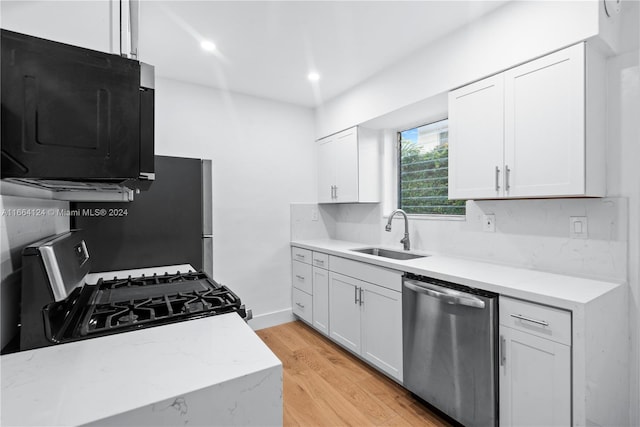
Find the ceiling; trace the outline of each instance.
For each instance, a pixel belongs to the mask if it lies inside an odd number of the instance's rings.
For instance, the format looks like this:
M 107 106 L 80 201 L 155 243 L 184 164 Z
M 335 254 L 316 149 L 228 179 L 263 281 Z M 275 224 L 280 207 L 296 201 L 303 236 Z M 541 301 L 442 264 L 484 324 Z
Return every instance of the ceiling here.
M 142 1 L 140 12 L 140 59 L 154 65 L 158 76 L 171 78 L 308 107 L 314 107 L 357 85 L 373 75 L 409 56 L 418 49 L 467 24 L 503 4 L 507 0 L 493 1 L 204 1 L 153 1 Z M 199 43 L 204 39 L 212 41 L 218 48 L 212 53 L 202 50 Z M 312 83 L 306 77 L 312 69 L 322 75 L 318 82 Z

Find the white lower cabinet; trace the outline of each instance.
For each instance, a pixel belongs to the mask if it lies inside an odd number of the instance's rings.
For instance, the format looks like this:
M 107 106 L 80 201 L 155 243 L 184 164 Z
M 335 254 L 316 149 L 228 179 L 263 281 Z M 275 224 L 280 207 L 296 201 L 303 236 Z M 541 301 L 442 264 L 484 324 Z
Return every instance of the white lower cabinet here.
M 571 314 L 566 311 L 527 302 L 500 297 L 500 423 L 501 427 L 512 426 L 571 426 Z
M 360 288 L 364 282 L 333 272 L 329 272 L 329 301 L 330 337 L 345 347 L 359 355 L 361 351 L 361 337 L 360 333 L 361 329 L 361 321 L 359 301 Z
M 402 272 L 296 247 L 292 247 L 292 311 L 296 316 L 391 377 L 402 383 Z
M 366 284 L 361 297 L 362 301 L 361 322 L 361 354 L 363 358 L 396 379 L 402 382 L 402 363 L 403 359 L 402 346 L 402 293 L 374 285 Z
M 313 266 L 312 274 L 313 296 L 313 327 L 324 334 L 329 336 L 329 274 L 327 270 L 319 267 Z
M 396 291 L 337 273 L 329 272 L 329 311 L 330 337 L 353 352 L 359 355 L 376 367 L 397 380 L 402 381 L 402 318 L 401 311 L 402 307 L 401 292 Z

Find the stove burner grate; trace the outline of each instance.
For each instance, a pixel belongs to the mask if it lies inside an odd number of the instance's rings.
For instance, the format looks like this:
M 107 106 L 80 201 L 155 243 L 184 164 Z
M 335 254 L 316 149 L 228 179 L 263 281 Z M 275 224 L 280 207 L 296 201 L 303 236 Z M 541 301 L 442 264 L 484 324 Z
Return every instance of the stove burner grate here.
M 99 282 L 94 304 L 90 305 L 81 323 L 79 330 L 80 337 L 120 330 L 130 330 L 142 327 L 243 310 L 238 297 L 226 287 L 218 284 L 202 273 L 179 273 L 175 275 L 152 276 Z

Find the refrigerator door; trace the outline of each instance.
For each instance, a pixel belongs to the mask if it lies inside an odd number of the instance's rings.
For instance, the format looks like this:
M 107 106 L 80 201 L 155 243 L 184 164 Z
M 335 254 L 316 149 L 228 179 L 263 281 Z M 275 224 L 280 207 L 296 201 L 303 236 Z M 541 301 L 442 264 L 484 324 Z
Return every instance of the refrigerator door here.
M 95 272 L 183 264 L 190 264 L 197 269 L 203 269 L 203 231 L 204 217 L 210 214 L 210 209 L 203 206 L 203 186 L 202 171 L 204 162 L 200 159 L 159 156 L 155 156 L 156 180 L 149 190 L 137 195 L 132 203 L 76 203 L 71 207 L 81 214 L 74 217 L 72 227 L 83 229 Z M 208 190 L 209 200 L 210 205 L 211 192 Z

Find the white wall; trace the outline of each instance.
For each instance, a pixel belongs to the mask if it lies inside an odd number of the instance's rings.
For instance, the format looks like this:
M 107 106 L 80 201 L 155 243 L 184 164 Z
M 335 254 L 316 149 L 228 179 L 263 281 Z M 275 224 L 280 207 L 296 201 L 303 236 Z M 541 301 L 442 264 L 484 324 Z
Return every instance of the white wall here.
M 89 1 L 59 0 L 53 1 L 31 0 L 2 0 L 0 4 L 0 19 L 2 28 L 68 44 L 106 52 L 120 53 L 119 38 L 120 21 L 119 12 L 119 2 L 115 0 L 93 0 Z
M 631 386 L 631 425 L 640 425 L 640 253 L 640 170 L 638 162 L 640 158 L 640 79 L 640 51 L 636 50 L 608 60 L 608 131 L 609 149 L 607 153 L 608 171 L 607 181 L 609 194 L 627 198 L 629 211 L 628 240 L 628 278 L 630 297 L 629 302 L 631 345 L 631 370 L 630 374 Z M 638 11 L 638 21 L 640 21 L 640 11 Z
M 597 35 L 599 27 L 599 12 L 603 2 L 591 1 L 521 1 L 509 2 L 461 31 L 454 32 L 431 44 L 338 97 L 318 108 L 316 114 L 318 137 L 322 137 L 393 111 L 531 59 Z
M 315 201 L 315 152 L 313 114 L 312 110 L 281 103 L 222 91 L 168 79 L 158 79 L 156 86 L 156 154 L 163 155 L 209 158 L 213 161 L 213 199 L 214 277 L 238 293 L 247 307 L 253 309 L 254 316 L 283 311 L 287 313 L 291 309 L 290 238 L 289 204 L 293 201 Z

